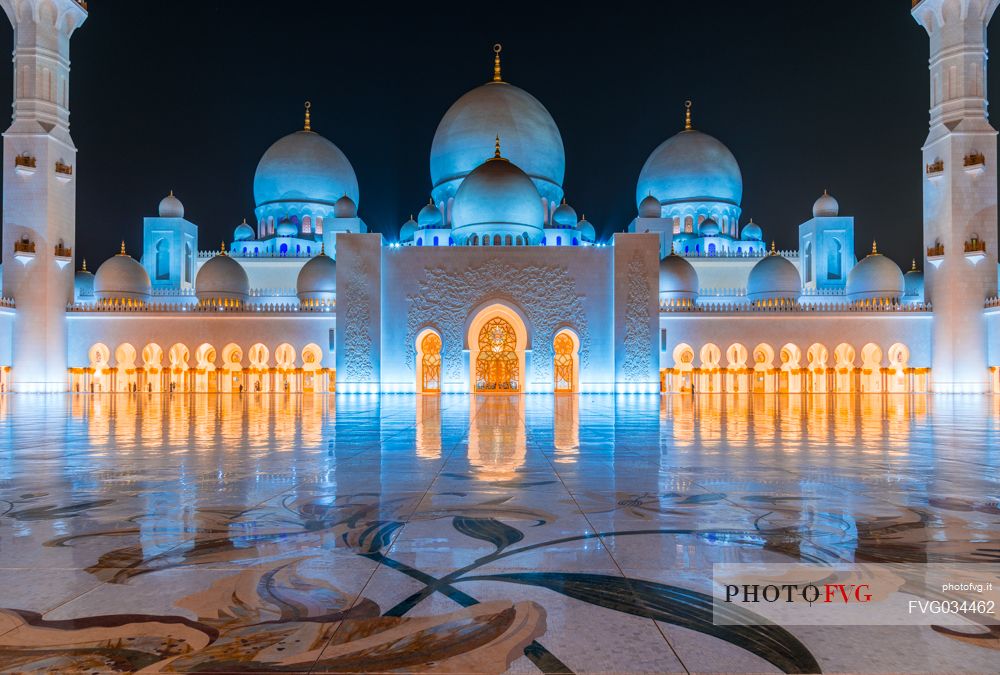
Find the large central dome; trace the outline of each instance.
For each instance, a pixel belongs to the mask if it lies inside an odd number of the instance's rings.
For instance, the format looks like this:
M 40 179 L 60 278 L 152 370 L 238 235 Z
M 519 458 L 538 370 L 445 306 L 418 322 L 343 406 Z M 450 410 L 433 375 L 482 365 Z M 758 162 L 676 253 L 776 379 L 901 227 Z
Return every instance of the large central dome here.
M 654 150 L 647 160 L 640 174 L 636 194 L 636 204 L 651 194 L 664 205 L 683 202 L 721 202 L 739 206 L 742 198 L 742 175 L 736 159 L 730 150 L 713 136 L 689 128 L 664 141 Z
M 453 229 L 455 240 L 464 243 L 475 243 L 499 236 L 497 243 L 505 241 L 508 234 L 513 239 L 519 236 L 528 243 L 535 243 L 541 236 L 545 215 L 539 194 L 533 182 L 519 167 L 501 156 L 498 145 L 495 157 L 481 164 L 462 183 L 456 195 L 453 210 Z
M 357 204 L 359 200 L 358 182 L 353 168 L 344 153 L 333 143 L 315 132 L 303 130 L 288 135 L 275 142 L 263 155 L 256 170 L 254 181 L 254 194 L 257 207 L 276 202 L 309 202 L 333 205 L 337 200 L 346 194 Z
M 499 66 L 497 61 L 495 80 L 470 91 L 457 100 L 448 110 L 438 126 L 432 144 L 430 165 L 434 199 L 439 203 L 454 195 L 463 179 L 483 162 L 483 158 L 490 156 L 495 137 L 498 133 L 503 143 L 505 156 L 524 171 L 533 181 L 541 195 L 551 202 L 558 203 L 562 197 L 562 186 L 565 170 L 565 151 L 559 130 L 550 114 L 540 102 L 529 93 L 499 79 Z

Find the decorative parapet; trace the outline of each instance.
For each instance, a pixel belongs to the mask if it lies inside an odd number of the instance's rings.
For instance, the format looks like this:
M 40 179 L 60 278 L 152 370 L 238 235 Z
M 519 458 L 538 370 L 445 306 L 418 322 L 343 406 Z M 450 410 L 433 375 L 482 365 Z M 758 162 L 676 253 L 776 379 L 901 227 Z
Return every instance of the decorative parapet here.
M 699 297 L 707 298 L 716 297 L 746 297 L 746 288 L 709 288 L 699 290 Z
M 15 302 L 13 298 L 0 297 L 0 308 L 15 308 Z
M 321 313 L 334 311 L 336 304 L 335 300 L 320 305 L 302 306 L 297 303 L 270 303 L 233 305 L 229 306 L 170 302 L 133 303 L 74 303 L 67 306 L 67 311 L 85 313 L 168 313 L 189 314 L 193 313 L 214 314 L 272 314 Z
M 969 240 L 964 243 L 964 249 L 965 253 L 984 252 L 986 251 L 986 245 L 985 241 L 979 239 L 975 235 Z
M 55 172 L 61 175 L 68 176 L 68 177 L 73 175 L 73 167 L 64 163 L 61 161 L 56 161 L 55 164 Z
M 78 5 L 84 10 L 88 10 L 88 5 L 87 0 L 75 0 Z
M 944 256 L 945 252 L 944 244 L 937 243 L 932 246 L 927 247 L 927 258 L 939 258 Z
M 748 250 L 741 253 L 734 251 L 721 251 L 711 254 L 703 251 L 699 252 L 688 251 L 687 254 L 677 250 L 677 254 L 687 258 L 710 259 L 720 258 L 731 259 L 729 258 L 742 259 L 746 258 L 755 259 L 767 257 L 771 251 L 766 250 L 756 251 Z M 799 257 L 799 250 L 781 250 L 775 252 L 783 257 L 795 259 Z
M 23 253 L 35 254 L 36 250 L 36 246 L 34 242 L 29 240 L 26 238 L 21 238 L 23 239 L 14 242 L 14 254 Z
M 944 161 L 939 159 L 934 162 L 926 165 L 926 172 L 928 176 L 936 176 L 944 173 L 945 168 Z
M 250 289 L 250 298 L 297 298 L 297 289 L 276 289 L 256 288 L 254 289 Z
M 72 255 L 72 247 L 67 247 L 60 243 L 55 245 L 54 250 L 54 255 L 57 257 L 70 258 Z
M 986 159 L 984 154 L 980 152 L 973 152 L 963 158 L 963 166 L 967 169 L 972 169 L 985 166 Z
M 179 288 L 153 288 L 150 295 L 164 297 L 162 296 L 177 297 L 194 297 L 195 293 L 194 288 L 187 288 L 183 289 Z
M 808 297 L 842 297 L 846 296 L 846 288 L 842 287 L 838 287 L 836 288 L 807 288 L 802 290 L 802 295 Z
M 675 301 L 665 301 L 660 304 L 660 313 L 799 313 L 803 314 L 816 313 L 916 313 L 932 311 L 930 303 L 901 304 L 887 300 L 885 301 L 868 301 L 856 304 L 836 303 L 815 303 L 805 304 L 789 302 L 769 304 L 723 303 L 703 305 L 685 304 Z
M 985 303 L 985 308 L 996 308 L 1000 307 L 1000 297 L 994 297 L 989 299 Z

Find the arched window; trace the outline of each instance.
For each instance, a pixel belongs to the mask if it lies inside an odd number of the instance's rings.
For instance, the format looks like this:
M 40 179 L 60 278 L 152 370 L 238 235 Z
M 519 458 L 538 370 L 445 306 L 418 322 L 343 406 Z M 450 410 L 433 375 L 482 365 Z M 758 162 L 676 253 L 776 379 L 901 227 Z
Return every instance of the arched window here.
M 543 246 L 547 244 L 547 239 L 544 235 L 540 243 L 543 245 Z
M 246 246 L 245 245 L 242 249 L 242 253 L 245 257 L 247 254 L 248 250 Z
M 562 240 L 561 236 L 557 236 L 556 239 L 556 246 L 561 246 L 562 244 Z
M 579 242 L 577 237 L 573 237 L 572 241 L 572 245 L 574 246 L 578 246 Z
M 421 341 L 420 348 L 421 354 L 422 388 L 423 392 L 440 392 L 441 360 L 442 345 L 440 336 L 433 332 L 428 332 Z
M 433 238 L 433 246 L 438 246 L 439 244 L 439 237 L 435 235 Z
M 495 234 L 493 238 L 493 245 L 496 246 L 500 246 L 501 244 L 501 237 L 499 234 Z
M 259 255 L 259 249 L 260 248 L 256 247 L 254 249 L 254 255 L 255 257 Z
M 565 331 L 556 335 L 553 345 L 554 351 L 554 371 L 555 389 L 557 391 L 574 391 L 574 357 L 575 347 L 572 337 Z
M 716 253 L 716 244 L 712 243 L 708 243 L 708 255 L 713 257 Z
M 155 246 L 155 271 L 157 280 L 168 280 L 170 276 L 170 257 L 169 244 L 166 239 L 160 239 Z
M 843 275 L 842 256 L 843 247 L 839 239 L 835 238 L 831 240 L 827 261 L 827 278 L 831 280 L 837 280 L 841 279 Z
M 423 244 L 423 242 L 422 237 L 418 237 L 416 242 L 417 246 L 422 246 Z
M 737 255 L 740 256 L 742 255 L 742 249 L 743 248 L 739 247 L 737 249 Z
M 812 249 L 811 242 L 806 244 L 804 256 L 804 280 L 806 284 L 812 281 Z
M 311 246 L 307 246 L 306 251 L 307 255 L 311 256 Z
M 191 243 L 187 242 L 184 245 L 184 259 L 183 272 L 184 282 L 191 283 L 194 276 L 194 263 Z
M 280 246 L 279 252 L 281 256 L 283 256 L 287 255 L 288 250 L 288 246 L 287 243 L 282 243 Z

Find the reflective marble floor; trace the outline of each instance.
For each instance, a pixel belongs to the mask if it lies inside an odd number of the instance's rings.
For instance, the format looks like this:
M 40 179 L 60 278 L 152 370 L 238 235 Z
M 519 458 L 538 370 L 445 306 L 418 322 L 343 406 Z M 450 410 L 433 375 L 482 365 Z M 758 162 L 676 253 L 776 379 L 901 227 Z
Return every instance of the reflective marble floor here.
M 706 600 L 713 562 L 808 561 L 1000 562 L 1000 399 L 983 397 L 613 396 L 443 396 L 127 395 L 0 398 L 0 671 L 289 672 L 418 671 L 469 672 L 1000 672 L 1000 630 L 944 631 L 933 628 L 714 626 Z

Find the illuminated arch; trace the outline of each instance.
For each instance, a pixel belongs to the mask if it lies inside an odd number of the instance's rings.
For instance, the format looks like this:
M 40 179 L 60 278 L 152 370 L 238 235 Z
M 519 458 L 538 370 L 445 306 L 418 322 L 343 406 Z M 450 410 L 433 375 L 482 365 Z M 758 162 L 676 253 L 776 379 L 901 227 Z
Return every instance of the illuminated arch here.
M 734 343 L 729 346 L 726 351 L 727 368 L 725 389 L 729 393 L 744 393 L 750 391 L 750 376 L 747 364 L 749 357 L 749 352 L 746 346 L 740 343 Z
M 861 356 L 862 360 L 860 379 L 860 389 L 862 393 L 879 393 L 883 390 L 882 383 L 882 361 L 883 353 L 881 348 L 877 344 L 869 343 L 862 348 Z
M 137 375 L 136 368 L 137 350 L 129 343 L 122 343 L 115 349 L 116 375 L 116 387 L 117 391 L 132 391 L 137 389 Z
M 322 391 L 323 387 L 318 385 L 321 377 L 322 367 L 322 350 L 316 343 L 310 343 L 302 348 L 302 358 L 303 362 L 302 371 L 302 391 L 308 393 L 312 393 L 318 390 Z
M 578 335 L 572 330 L 568 328 L 563 328 L 556 333 L 553 340 L 553 362 L 554 388 L 556 392 L 574 392 L 579 390 L 579 360 L 580 344 Z
M 443 344 L 440 334 L 432 328 L 426 328 L 419 333 L 416 339 L 416 391 L 424 393 L 437 393 L 441 392 L 442 362 L 442 354 Z
M 905 344 L 899 343 L 895 343 L 888 349 L 888 359 L 889 365 L 887 377 L 887 390 L 893 393 L 905 393 L 911 391 L 908 374 L 909 368 L 910 350 Z
M 142 359 L 146 381 L 142 388 L 148 392 L 160 392 L 163 386 L 162 377 L 162 372 L 163 350 L 157 343 L 149 343 L 142 349 Z
M 825 346 L 819 343 L 815 343 L 809 347 L 807 354 L 807 360 L 809 373 L 807 383 L 809 393 L 825 393 L 827 390 L 827 363 L 829 359 L 829 351 Z
M 208 343 L 204 343 L 195 350 L 195 360 L 194 391 L 202 393 L 209 392 L 213 392 L 217 390 L 217 381 L 215 376 L 216 364 L 216 351 L 213 345 Z
M 772 392 L 776 389 L 773 372 L 773 368 L 775 356 L 774 350 L 768 343 L 760 343 L 753 349 L 753 391 L 756 393 L 768 393 Z
M 111 390 L 110 349 L 104 343 L 96 343 L 90 349 L 88 353 L 92 374 L 91 391 L 96 392 L 107 392 Z
M 854 377 L 856 353 L 854 348 L 850 345 L 846 343 L 841 343 L 834 349 L 835 371 L 835 391 L 838 393 L 850 393 L 854 391 Z
M 800 393 L 802 389 L 801 363 L 802 357 L 801 349 L 793 343 L 787 343 L 779 350 L 779 359 L 780 363 L 778 391 L 785 393 Z
M 248 349 L 247 356 L 249 363 L 249 368 L 245 375 L 247 390 L 254 393 L 260 393 L 270 391 L 270 379 L 269 366 L 270 350 L 262 343 L 255 343 Z
M 723 379 L 720 367 L 720 363 L 722 356 L 721 350 L 715 343 L 706 343 L 699 352 L 700 364 L 699 382 L 698 391 L 701 392 L 716 393 L 721 391 L 723 386 Z
M 693 364 L 695 357 L 695 353 L 692 347 L 686 343 L 680 343 L 674 349 L 672 354 L 674 374 L 671 390 L 675 392 L 688 392 L 693 390 Z
M 523 392 L 525 385 L 524 379 L 526 372 L 525 351 L 530 345 L 529 333 L 521 314 L 508 304 L 497 302 L 480 309 L 469 323 L 465 336 L 470 356 L 470 388 L 473 392 L 480 391 Z M 505 381 L 496 381 L 497 376 Z
M 294 347 L 288 343 L 282 343 L 275 350 L 275 358 L 277 367 L 276 380 L 276 390 L 287 393 L 292 393 L 296 391 L 296 379 L 294 375 L 296 367 L 296 351 Z

